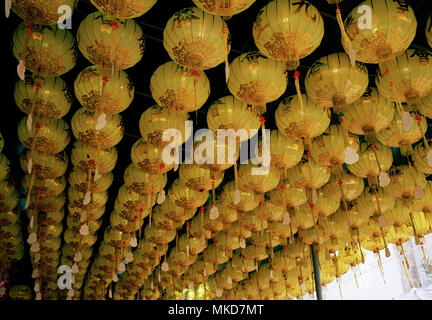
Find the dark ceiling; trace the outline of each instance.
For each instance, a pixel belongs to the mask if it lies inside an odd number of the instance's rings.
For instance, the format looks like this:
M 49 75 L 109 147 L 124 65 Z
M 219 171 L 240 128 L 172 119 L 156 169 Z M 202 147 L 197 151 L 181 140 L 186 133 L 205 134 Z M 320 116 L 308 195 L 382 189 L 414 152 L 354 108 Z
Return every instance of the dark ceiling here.
M 124 120 L 125 128 L 124 138 L 116 147 L 119 152 L 118 162 L 114 170 L 115 180 L 109 190 L 110 197 L 104 216 L 104 222 L 99 231 L 98 237 L 100 242 L 105 227 L 109 225 L 109 218 L 118 190 L 123 183 L 123 172 L 131 162 L 130 157 L 131 146 L 140 136 L 138 121 L 145 109 L 155 104 L 150 94 L 149 85 L 151 76 L 158 66 L 170 60 L 162 44 L 163 30 L 169 18 L 178 10 L 185 7 L 194 6 L 192 0 L 159 0 L 151 10 L 136 20 L 142 28 L 146 39 L 146 47 L 143 58 L 137 65 L 125 71 L 132 77 L 136 88 L 135 99 L 129 108 L 121 114 Z M 18 184 L 24 173 L 20 168 L 17 159 L 22 148 L 17 137 L 17 124 L 25 116 L 14 103 L 13 92 L 15 83 L 18 79 L 16 71 L 17 62 L 12 53 L 11 41 L 13 32 L 22 20 L 12 12 L 8 20 L 4 19 L 4 13 L 0 14 L 2 61 L 2 82 L 0 99 L 2 114 L 0 118 L 0 131 L 4 136 L 6 144 L 4 152 L 11 161 L 13 169 L 13 177 Z M 340 41 L 340 33 L 335 16 L 335 5 L 330 5 L 324 0 L 311 0 L 310 2 L 320 10 L 325 24 L 325 34 L 321 45 L 309 56 L 300 62 L 301 84 L 308 68 L 317 58 L 336 52 L 343 51 Z M 230 62 L 241 53 L 256 49 L 252 35 L 252 26 L 258 11 L 270 0 L 257 0 L 248 10 L 233 17 L 227 22 L 232 38 L 232 49 L 229 55 Z M 225 73 L 223 64 L 206 72 L 211 84 L 211 94 L 206 104 L 199 110 L 197 120 L 194 112 L 190 115 L 195 121 L 195 130 L 207 126 L 206 119 L 207 110 L 212 101 L 229 93 L 225 83 Z M 425 36 L 426 21 L 432 9 L 432 0 L 408 0 L 409 5 L 414 9 L 418 24 L 417 34 L 411 46 L 415 48 L 429 48 Z M 10 274 L 12 284 L 25 284 L 32 285 L 30 261 L 28 255 L 29 251 L 26 247 L 26 257 L 15 265 Z M 89 14 L 97 10 L 87 0 L 80 0 L 73 16 L 73 28 L 72 32 L 75 36 L 81 21 Z M 274 111 L 283 97 L 295 94 L 294 83 L 291 79 L 286 91 L 282 98 L 268 105 L 266 116 L 268 128 L 275 128 Z M 90 64 L 81 54 L 74 69 L 61 77 L 72 87 L 77 74 Z M 340 5 L 342 17 L 346 17 L 350 11 L 362 1 L 358 0 L 344 0 Z M 64 119 L 69 123 L 74 112 L 81 107 L 75 98 L 72 109 Z M 373 86 L 376 66 L 368 65 L 371 83 Z M 178 174 L 169 172 L 169 184 Z M 226 179 L 232 179 L 232 175 L 228 171 Z M 71 143 L 67 150 L 70 151 Z

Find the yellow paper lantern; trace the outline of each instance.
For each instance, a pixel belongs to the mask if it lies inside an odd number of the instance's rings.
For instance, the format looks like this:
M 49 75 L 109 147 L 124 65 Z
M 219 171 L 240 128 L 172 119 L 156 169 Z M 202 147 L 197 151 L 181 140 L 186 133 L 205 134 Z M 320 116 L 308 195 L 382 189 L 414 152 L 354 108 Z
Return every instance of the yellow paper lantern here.
M 391 166 L 393 162 L 393 157 L 392 152 L 390 148 L 378 142 L 372 143 L 362 143 L 360 146 L 359 159 L 356 163 L 347 165 L 349 171 L 358 177 L 363 178 L 367 178 L 370 185 L 377 185 L 378 183 L 377 178 L 382 172 L 386 172 Z
M 150 89 L 153 99 L 162 107 L 170 110 L 182 112 L 191 112 L 200 109 L 206 102 L 210 94 L 210 83 L 204 71 L 198 72 L 179 65 L 172 61 L 170 61 L 158 67 L 151 77 Z
M 208 195 L 207 191 L 200 192 L 189 188 L 181 183 L 179 179 L 176 179 L 169 188 L 168 193 L 170 198 L 174 201 L 176 205 L 182 207 L 186 209 L 192 209 L 197 208 L 203 205 L 207 201 Z
M 280 179 L 280 171 L 276 169 L 272 169 L 262 170 L 261 166 L 250 164 L 240 164 L 238 172 L 238 184 L 240 189 L 246 191 L 250 191 L 255 192 L 261 194 L 269 191 L 277 187 Z
M 73 145 L 71 153 L 71 161 L 74 166 L 80 169 L 85 171 L 92 170 L 98 168 L 99 174 L 104 174 L 109 172 L 113 170 L 117 161 L 118 155 L 117 151 L 114 147 L 106 149 L 100 149 L 96 147 L 90 146 L 77 141 Z
M 193 0 L 194 4 L 201 9 L 212 14 L 220 16 L 225 16 L 229 17 L 244 11 L 248 9 L 256 0 L 230 0 L 229 2 L 225 2 L 218 0 Z
M 285 72 L 284 63 L 266 57 L 255 51 L 242 54 L 233 60 L 230 65 L 230 75 L 228 81 L 228 87 L 231 93 L 238 99 L 247 104 L 254 106 L 262 106 L 276 100 L 285 92 L 288 81 Z
M 351 66 L 349 58 L 345 53 L 335 53 L 321 58 L 312 64 L 308 71 L 305 81 L 305 88 L 308 95 L 312 101 L 322 106 L 340 109 L 345 107 L 361 98 L 368 86 L 369 81 L 368 72 L 366 66 L 357 62 L 355 67 Z
M 428 139 L 427 141 L 428 147 L 426 144 L 425 146 L 425 141 L 422 142 L 416 145 L 413 151 L 412 157 L 415 168 L 421 172 L 427 174 L 432 174 L 432 158 L 430 158 L 430 154 L 431 150 L 430 146 L 432 142 L 432 139 Z
M 24 80 L 18 81 L 15 86 L 14 93 L 15 102 L 20 109 L 27 114 L 32 114 L 36 119 L 45 120 L 55 120 L 63 117 L 68 113 L 72 104 L 73 98 L 65 82 L 60 77 L 50 77 L 46 78 L 38 77 L 28 77 Z
M 29 160 L 32 159 L 33 166 L 31 173 L 35 174 L 35 177 L 39 179 L 54 179 L 64 175 L 67 169 L 68 165 L 68 159 L 67 154 L 65 151 L 55 154 L 51 154 L 39 152 L 34 152 L 32 153 L 28 150 L 22 153 L 20 157 L 20 163 L 21 167 L 24 171 L 28 173 Z
M 134 97 L 135 89 L 130 77 L 123 71 L 115 71 L 112 73 L 108 72 L 99 66 L 90 66 L 79 73 L 74 83 L 75 96 L 83 107 L 99 115 L 103 113 L 110 115 L 124 111 L 131 104 Z
M 409 5 L 404 2 L 396 2 L 388 0 L 368 0 L 363 2 L 359 6 L 354 8 L 346 18 L 344 24 L 345 30 L 356 53 L 356 60 L 366 63 L 383 63 L 396 57 L 403 53 L 409 46 L 415 37 L 417 24 L 416 18 L 414 12 Z M 366 22 L 371 24 L 365 28 L 364 13 L 360 6 L 365 6 L 369 9 Z M 348 44 L 344 38 L 342 38 L 342 44 L 348 53 Z
M 385 97 L 395 102 L 412 104 L 419 103 L 421 99 L 432 92 L 432 52 L 427 50 L 413 49 L 408 49 L 398 56 L 395 63 L 388 67 L 386 66 L 380 67 L 378 75 L 376 79 L 376 85 L 379 93 Z
M 21 143 L 28 149 L 32 149 L 33 139 L 36 139 L 33 150 L 44 153 L 55 154 L 60 152 L 65 149 L 70 140 L 70 132 L 69 126 L 63 119 L 54 120 L 50 120 L 43 123 L 37 123 L 32 126 L 30 131 L 27 125 L 27 121 L 28 117 L 24 117 L 18 125 L 18 137 Z
M 170 142 L 174 144 L 174 146 L 179 146 L 189 139 L 191 132 L 186 132 L 186 122 L 189 118 L 187 114 L 179 113 L 174 113 L 166 109 L 164 109 L 156 105 L 147 109 L 142 115 L 139 122 L 139 126 L 141 134 L 146 142 L 150 143 L 155 146 L 162 148 L 169 144 Z M 179 143 L 176 142 L 174 137 L 170 136 L 171 140 L 163 141 L 164 131 L 175 129 L 179 131 L 181 135 Z
M 308 144 L 311 144 L 311 139 L 320 135 L 326 130 L 330 123 L 330 112 L 324 107 L 317 104 L 304 94 L 302 94 L 301 103 L 296 95 L 285 98 L 279 105 L 275 113 L 276 124 L 281 133 L 295 140 L 305 139 Z
M 178 64 L 193 70 L 206 70 L 217 66 L 225 60 L 230 50 L 228 38 L 229 31 L 224 22 L 220 17 L 209 14 L 196 7 L 184 8 L 174 14 L 168 21 L 163 34 L 163 44 L 170 57 Z
M 123 136 L 124 132 L 124 128 L 122 118 L 119 114 L 111 115 L 106 115 L 106 123 L 103 128 L 99 127 L 99 118 L 93 113 L 84 108 L 80 108 L 74 115 L 71 122 L 72 131 L 77 140 L 84 144 L 100 149 L 107 149 L 112 147 L 119 143 Z
M 115 17 L 119 19 L 127 19 L 136 18 L 144 14 L 152 8 L 158 0 L 151 0 L 143 1 L 137 0 L 117 1 L 94 0 L 90 0 L 93 5 L 100 11 L 109 16 Z
M 202 168 L 195 164 L 181 164 L 179 172 L 179 176 L 180 182 L 189 188 L 200 192 L 213 190 L 218 187 L 223 180 L 224 176 L 223 171 L 215 172 L 211 170 Z
M 366 140 L 373 140 L 377 132 L 379 132 L 389 126 L 394 116 L 394 107 L 392 102 L 379 94 L 375 88 L 369 87 L 359 100 L 348 106 L 344 111 L 342 126 L 352 133 L 359 135 L 365 135 Z
M 22 62 L 24 66 L 35 74 L 45 77 L 53 77 L 62 75 L 69 71 L 75 66 L 78 52 L 77 52 L 75 40 L 71 32 L 66 29 L 60 29 L 57 24 L 48 26 L 38 25 L 32 25 L 26 26 L 24 22 L 18 26 L 13 35 L 13 53 L 16 59 Z
M 77 32 L 77 37 L 78 47 L 82 54 L 93 64 L 101 66 L 108 69 L 123 70 L 132 67 L 140 61 L 143 55 L 144 49 L 144 38 L 141 28 L 134 20 L 128 19 L 121 21 L 115 19 L 107 16 L 99 12 L 94 12 L 86 17 L 81 23 Z
M 151 144 L 146 142 L 143 138 L 138 139 L 132 147 L 131 152 L 131 159 L 134 164 L 139 168 L 144 171 L 151 173 L 165 173 L 169 171 L 174 168 L 175 164 L 173 163 L 169 165 L 164 163 L 162 156 L 162 149 L 159 148 Z
M 256 46 L 264 55 L 277 60 L 288 62 L 290 69 L 296 69 L 299 65 L 299 60 L 309 55 L 319 46 L 324 35 L 324 22 L 319 12 L 314 6 L 307 2 L 286 1 L 282 0 L 276 0 L 270 2 L 259 11 L 253 26 L 253 34 Z
M 423 197 L 424 193 L 423 189 L 426 187 L 426 180 L 424 174 L 416 170 L 414 167 L 405 165 L 401 165 L 397 166 L 394 166 L 389 170 L 390 182 L 385 188 L 393 197 L 400 198 L 407 200 L 419 199 Z

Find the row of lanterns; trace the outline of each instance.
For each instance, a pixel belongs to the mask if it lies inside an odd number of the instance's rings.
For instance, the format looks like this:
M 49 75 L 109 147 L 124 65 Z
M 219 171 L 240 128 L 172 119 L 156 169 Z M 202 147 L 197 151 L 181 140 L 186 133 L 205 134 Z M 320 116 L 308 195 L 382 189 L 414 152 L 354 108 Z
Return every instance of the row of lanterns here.
M 10 164 L 9 160 L 2 152 L 5 142 L 2 134 L 0 132 L 0 250 L 1 254 L 0 263 L 0 271 L 1 275 L 0 280 L 0 295 L 3 296 L 6 290 L 6 285 L 8 280 L 6 276 L 7 275 L 12 263 L 21 259 L 24 254 L 24 247 L 21 226 L 22 221 L 20 215 L 20 211 L 18 206 L 19 200 L 19 195 L 14 182 L 10 176 Z
M 305 94 L 301 92 L 298 72 L 293 73 L 297 94 L 284 98 L 275 112 L 277 129 L 270 133 L 270 172 L 264 176 L 251 174 L 254 165 L 242 163 L 238 169 L 239 143 L 235 147 L 231 165 L 181 164 L 178 177 L 165 192 L 166 173 L 178 166 L 165 164 L 162 158 L 162 148 L 172 141 L 163 141 L 164 130 L 176 128 L 182 133 L 181 141 L 176 141 L 176 151 L 190 136 L 184 126 L 190 112 L 199 110 L 209 98 L 210 86 L 205 71 L 225 62 L 226 83 L 232 95 L 220 98 L 211 105 L 207 114 L 208 128 L 215 133 L 220 129 L 264 130 L 266 105 L 284 95 L 288 83 L 287 70 L 296 70 L 300 60 L 314 51 L 322 41 L 325 26 L 318 10 L 306 1 L 274 0 L 260 10 L 253 27 L 253 35 L 258 51 L 242 53 L 229 64 L 230 36 L 225 17 L 246 10 L 254 1 L 193 1 L 199 8 L 185 8 L 174 14 L 164 30 L 163 45 L 172 59 L 155 70 L 151 80 L 151 93 L 158 105 L 148 108 L 138 122 L 142 137 L 132 146 L 131 154 L 132 164 L 127 168 L 104 239 L 85 280 L 108 194 L 117 157 L 115 146 L 123 137 L 123 129 L 120 113 L 133 101 L 133 85 L 124 70 L 135 65 L 143 57 L 144 43 L 141 29 L 132 19 L 148 11 L 156 1 L 91 1 L 100 11 L 85 17 L 78 30 L 76 43 L 70 32 L 51 24 L 58 16 L 50 5 L 37 7 L 24 0 L 14 0 L 11 8 L 25 20 L 14 33 L 13 49 L 20 78 L 15 91 L 16 104 L 28 115 L 18 126 L 19 140 L 28 149 L 21 157 L 21 166 L 27 174 L 22 183 L 28 191 L 26 206 L 30 221 L 29 229 L 36 298 L 55 298 L 65 197 L 67 156 L 64 150 L 69 142 L 69 127 L 61 118 L 70 110 L 71 98 L 60 76 L 74 67 L 78 49 L 94 65 L 83 70 L 75 81 L 75 94 L 82 107 L 72 117 L 72 132 L 76 139 L 70 156 L 74 167 L 69 176 L 67 225 L 61 263 L 72 266 L 74 284 L 67 294 L 68 298 L 80 298 L 82 286 L 85 299 L 101 299 L 107 294 L 116 299 L 157 299 L 164 293 L 163 298 L 183 298 L 185 288 L 196 298 L 261 299 L 297 297 L 313 292 L 313 273 L 307 245 L 312 245 L 318 253 L 325 285 L 363 261 L 362 249 L 389 254 L 388 243 L 396 243 L 403 254 L 403 245 L 413 234 L 423 251 L 424 236 L 431 231 L 430 216 L 431 188 L 424 175 L 432 172 L 432 152 L 426 135 L 432 85 L 429 80 L 432 68 L 429 51 L 407 49 L 415 36 L 416 20 L 412 9 L 403 1 L 365 1 L 374 9 L 383 6 L 398 19 L 387 20 L 383 10 L 373 9 L 372 20 L 376 33 L 357 28 L 359 18 L 355 8 L 343 24 L 338 7 L 337 16 L 346 53 L 335 53 L 321 58 L 310 67 L 305 78 Z M 364 63 L 380 64 L 375 88 L 369 87 L 369 76 Z M 392 148 L 399 148 L 409 165 L 393 166 Z M 225 184 L 220 195 L 215 189 L 224 181 L 224 171 L 234 165 L 234 180 Z M 215 144 L 211 148 L 227 151 L 229 146 Z M 337 116 L 340 124 L 330 124 L 332 112 Z M 263 134 L 263 142 L 258 149 L 264 154 L 267 143 Z M 176 230 L 185 224 L 187 232 L 178 236 Z M 168 253 L 168 244 L 175 240 L 177 245 Z M 25 77 L 25 69 L 34 72 L 32 77 Z M 146 216 L 149 224 L 140 233 Z M 113 294 L 111 283 L 119 281 Z M 392 38 L 384 32 L 393 29 Z M 284 249 L 273 252 L 279 244 Z

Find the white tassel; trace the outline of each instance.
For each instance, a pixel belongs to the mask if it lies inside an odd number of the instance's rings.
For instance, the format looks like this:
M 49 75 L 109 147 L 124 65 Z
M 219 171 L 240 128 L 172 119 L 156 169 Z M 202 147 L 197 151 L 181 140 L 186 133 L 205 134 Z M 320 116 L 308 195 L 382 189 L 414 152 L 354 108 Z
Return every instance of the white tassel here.
M 17 73 L 21 81 L 25 80 L 25 74 L 26 68 L 23 60 L 20 60 L 18 65 L 17 68 Z
M 236 205 L 240 203 L 241 199 L 241 194 L 239 189 L 236 189 L 234 195 L 233 203 Z
M 5 0 L 5 14 L 6 18 L 9 18 L 10 14 L 11 6 L 11 1 L 13 0 Z
M 96 126 L 95 129 L 99 131 L 105 128 L 107 123 L 106 115 L 107 114 L 103 113 L 98 118 L 96 122 Z
M 378 178 L 379 179 L 379 183 L 381 187 L 386 187 L 389 183 L 390 185 L 390 180 L 389 175 L 385 172 L 381 172 Z
M 410 114 L 410 113 L 405 111 L 405 112 L 402 113 L 402 118 L 403 130 L 406 132 L 410 131 L 412 129 L 414 122 L 414 120 Z
M 88 205 L 90 203 L 91 199 L 91 195 L 90 191 L 87 191 L 84 197 L 83 201 L 83 205 Z
M 345 151 L 345 160 L 344 158 L 345 163 L 349 164 L 350 165 L 356 163 L 359 159 L 359 155 L 357 152 L 354 148 L 348 146 Z
M 80 231 L 79 231 L 81 235 L 86 236 L 89 234 L 89 229 L 87 224 L 83 224 L 80 229 Z
M 29 114 L 27 118 L 26 124 L 27 126 L 27 130 L 30 131 L 32 130 L 33 119 L 32 114 Z
M 215 206 L 213 207 L 212 207 L 210 211 L 210 215 L 209 215 L 211 220 L 215 220 L 218 219 L 219 215 L 219 211 L 217 207 Z
M 166 195 L 165 190 L 162 190 L 158 193 L 157 202 L 159 205 L 163 203 L 165 201 L 166 197 Z
M 431 167 L 432 167 L 432 148 L 427 154 L 428 166 Z

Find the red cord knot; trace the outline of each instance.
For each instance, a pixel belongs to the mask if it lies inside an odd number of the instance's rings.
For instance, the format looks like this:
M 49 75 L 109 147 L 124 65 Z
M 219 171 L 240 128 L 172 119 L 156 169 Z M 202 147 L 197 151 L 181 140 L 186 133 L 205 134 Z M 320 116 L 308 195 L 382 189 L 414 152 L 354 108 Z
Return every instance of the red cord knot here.
M 195 69 L 192 73 L 193 76 L 195 76 L 199 77 L 200 75 L 201 74 L 197 71 Z
M 109 80 L 108 76 L 103 76 L 102 79 L 104 87 L 109 81 Z
M 223 23 L 223 29 L 222 30 L 223 34 L 226 34 L 227 32 L 226 26 L 224 21 Z
M 39 91 L 41 87 L 41 83 L 39 82 L 37 82 L 35 83 L 36 91 Z
M 339 185 L 342 185 L 343 183 L 342 179 L 341 178 L 338 182 Z
M 425 244 L 422 242 L 420 242 L 420 245 L 423 246 Z
M 119 27 L 118 22 L 116 21 L 112 21 L 111 24 L 113 28 L 113 30 L 117 30 Z
M 306 154 L 308 159 L 309 161 L 311 157 L 311 155 L 310 150 L 309 152 L 308 150 Z
M 190 224 L 188 220 L 186 223 L 187 230 L 188 229 L 189 229 Z
M 204 206 L 202 206 L 200 208 L 202 214 L 204 211 Z
M 259 205 L 260 209 L 262 206 L 262 202 L 260 200 Z
M 41 128 L 41 127 L 40 123 L 36 123 L 35 127 L 36 129 L 35 130 L 36 135 L 37 134 Z
M 315 205 L 312 203 L 310 203 L 309 206 L 312 210 L 314 209 Z
M 336 10 L 336 14 L 341 14 L 341 11 L 338 7 Z
M 392 81 L 390 81 L 390 86 L 394 87 L 392 86 L 394 86 L 394 82 Z
M 295 71 L 293 77 L 295 80 L 299 80 L 300 74 L 300 72 L 299 71 Z
M 412 165 L 411 161 L 408 161 L 408 165 L 411 166 L 412 166 Z
M 285 189 L 285 185 L 281 184 L 283 185 L 280 185 L 280 188 L 283 192 Z
M 33 165 L 34 170 L 35 169 L 38 169 L 39 167 L 39 163 L 38 165 L 37 163 Z
M 28 28 L 27 35 L 31 35 L 33 31 L 33 24 L 30 24 Z
M 165 164 L 164 163 L 160 163 L 160 169 L 164 169 L 165 168 Z
M 420 115 L 416 115 L 415 118 L 415 119 L 417 122 L 420 127 L 421 125 L 421 119 Z
M 260 121 L 262 125 L 264 125 L 266 121 L 266 119 L 262 116 L 261 116 L 259 121 Z
M 389 73 L 389 69 L 387 67 L 383 75 L 385 76 L 386 75 Z M 393 81 L 390 82 L 393 83 Z

